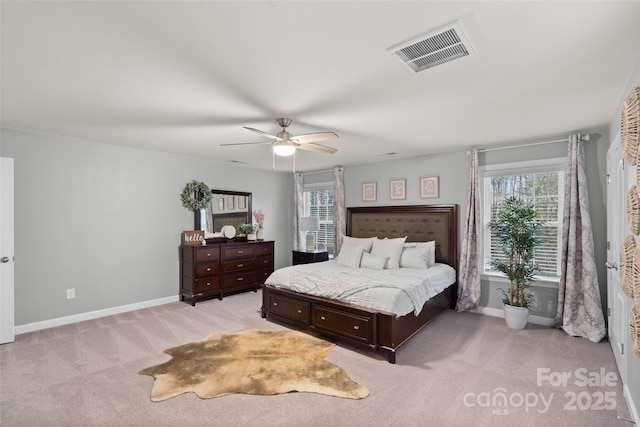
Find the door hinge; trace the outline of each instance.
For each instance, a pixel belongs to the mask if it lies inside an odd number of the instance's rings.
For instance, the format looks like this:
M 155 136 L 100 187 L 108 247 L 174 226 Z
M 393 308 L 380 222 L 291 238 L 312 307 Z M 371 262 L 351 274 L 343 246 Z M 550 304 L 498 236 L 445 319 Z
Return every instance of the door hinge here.
M 607 306 L 607 316 L 610 317 L 611 315 L 610 311 L 611 311 L 609 306 L 608 308 Z
M 610 250 L 611 248 L 611 246 L 610 241 L 607 241 L 607 250 Z
M 611 176 L 610 174 L 606 174 L 605 176 L 606 178 L 606 182 L 607 184 L 611 184 Z
M 621 343 L 621 355 L 624 355 L 624 343 Z

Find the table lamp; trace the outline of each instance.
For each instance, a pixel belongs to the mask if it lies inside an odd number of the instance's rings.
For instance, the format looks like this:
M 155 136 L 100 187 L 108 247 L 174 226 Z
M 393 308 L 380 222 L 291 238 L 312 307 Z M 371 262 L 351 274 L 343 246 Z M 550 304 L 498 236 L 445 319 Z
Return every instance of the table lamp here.
M 312 231 L 316 231 L 320 230 L 320 223 L 318 217 L 301 217 L 299 227 L 301 231 L 306 231 L 306 251 L 315 251 L 315 237 Z

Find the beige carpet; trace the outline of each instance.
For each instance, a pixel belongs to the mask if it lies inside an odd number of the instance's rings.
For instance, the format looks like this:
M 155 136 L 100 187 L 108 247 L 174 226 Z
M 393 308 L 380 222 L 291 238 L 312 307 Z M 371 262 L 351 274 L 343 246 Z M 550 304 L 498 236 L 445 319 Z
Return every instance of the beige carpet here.
M 570 337 L 560 330 L 530 324 L 523 331 L 507 328 L 503 319 L 448 310 L 437 318 L 398 351 L 396 365 L 389 364 L 384 355 L 365 349 L 336 345 L 328 350 L 326 360 L 343 368 L 353 380 L 368 387 L 370 394 L 366 399 L 346 399 L 315 393 L 290 393 L 265 396 L 234 394 L 203 400 L 191 392 L 160 402 L 152 402 L 149 397 L 154 378 L 137 374 L 141 369 L 168 361 L 165 349 L 201 340 L 213 332 L 231 334 L 248 329 L 288 330 L 260 317 L 261 291 L 240 294 L 198 303 L 194 308 L 187 303 L 178 302 L 21 335 L 11 344 L 0 345 L 0 427 L 122 426 L 185 427 L 213 426 L 368 427 L 532 426 L 631 427 L 630 417 L 609 342 L 593 343 L 586 339 Z M 587 386 L 576 384 L 577 369 L 617 375 L 611 386 Z M 538 368 L 573 375 L 566 385 L 553 386 L 547 381 L 537 382 Z M 607 409 L 585 408 L 586 403 L 595 404 L 601 393 L 608 393 Z M 499 399 L 486 401 L 503 390 L 510 399 L 504 407 Z M 519 396 L 528 397 L 536 406 L 520 404 Z M 571 398 L 581 395 L 580 408 Z
M 144 369 L 138 373 L 156 377 L 150 400 L 161 401 L 190 391 L 202 398 L 209 398 L 236 393 L 260 395 L 271 395 L 295 391 L 320 393 L 340 397 L 356 399 L 363 398 L 369 394 L 368 390 L 350 379 L 343 369 L 325 360 L 326 353 L 334 344 L 297 331 L 275 331 L 249 330 L 234 334 L 212 334 L 204 340 L 164 350 L 173 358 L 162 364 Z

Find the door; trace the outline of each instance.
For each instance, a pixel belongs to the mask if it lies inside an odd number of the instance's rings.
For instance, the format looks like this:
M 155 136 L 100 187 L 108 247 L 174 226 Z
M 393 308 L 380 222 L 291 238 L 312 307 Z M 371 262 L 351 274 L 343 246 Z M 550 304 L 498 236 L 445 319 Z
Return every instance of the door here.
M 14 195 L 13 172 L 13 159 L 1 157 L 0 160 L 0 344 L 6 343 L 14 341 L 14 225 Z
M 607 292 L 608 336 L 622 378 L 626 378 L 626 354 L 628 350 L 628 311 L 626 307 L 628 298 L 622 289 L 620 283 L 618 266 L 620 247 L 627 235 L 631 234 L 627 226 L 626 215 L 626 201 L 629 184 L 630 165 L 625 164 L 621 150 L 619 135 L 607 152 Z

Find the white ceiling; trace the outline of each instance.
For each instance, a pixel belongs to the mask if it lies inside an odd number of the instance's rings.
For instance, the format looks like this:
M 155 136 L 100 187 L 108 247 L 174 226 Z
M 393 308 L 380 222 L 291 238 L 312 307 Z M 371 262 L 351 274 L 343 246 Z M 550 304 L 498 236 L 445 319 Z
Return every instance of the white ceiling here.
M 240 161 L 253 168 L 272 169 L 270 146 L 219 147 L 221 143 L 258 142 L 266 139 L 241 127 L 248 126 L 276 134 L 276 117 L 292 118 L 291 134 L 333 130 L 341 137 L 323 144 L 339 149 L 335 155 L 299 151 L 296 157 L 296 170 L 307 171 L 461 149 L 554 136 L 606 126 L 612 118 L 640 52 L 640 1 L 560 2 L 310 1 L 44 2 L 1 2 L 1 115 L 3 127 L 47 133 L 227 162 Z M 477 54 L 413 75 L 386 48 L 458 20 Z M 276 170 L 291 170 L 292 158 L 277 158 Z

